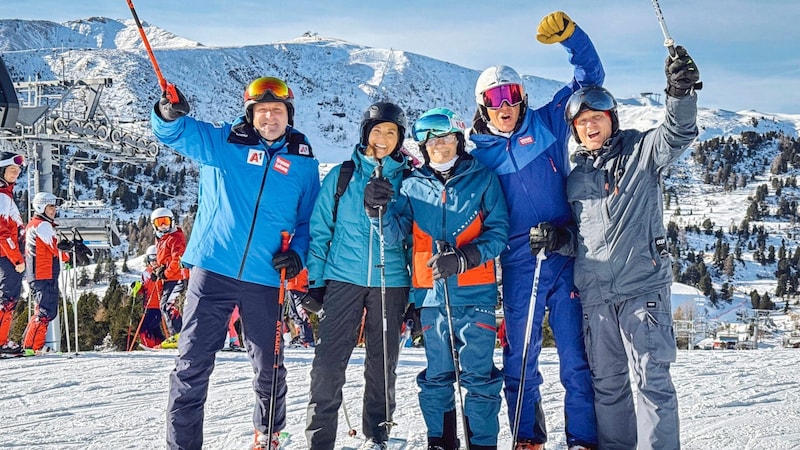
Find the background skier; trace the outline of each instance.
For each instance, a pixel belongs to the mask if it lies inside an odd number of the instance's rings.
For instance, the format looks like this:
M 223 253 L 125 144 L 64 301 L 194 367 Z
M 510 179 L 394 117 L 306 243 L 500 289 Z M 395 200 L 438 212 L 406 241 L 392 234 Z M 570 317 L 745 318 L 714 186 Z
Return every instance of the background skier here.
M 186 248 L 186 238 L 181 228 L 174 223 L 174 217 L 172 211 L 164 207 L 155 209 L 151 214 L 150 218 L 156 237 L 156 248 L 157 252 L 156 261 L 150 273 L 150 279 L 159 284 L 161 293 L 160 306 L 170 337 L 161 347 L 167 348 L 168 343 L 172 340 L 172 348 L 177 347 L 176 342 L 182 327 L 182 316 L 177 304 L 178 298 L 185 289 L 185 280 L 189 278 L 189 270 L 182 266 L 181 258 Z
M 1 152 L 0 157 L 0 352 L 4 353 L 17 354 L 21 352 L 21 345 L 9 340 L 14 311 L 20 296 L 23 274 L 25 270 L 24 249 L 20 249 L 19 239 L 20 231 L 24 224 L 17 205 L 14 200 L 13 189 L 25 162 L 24 156 L 9 152 Z

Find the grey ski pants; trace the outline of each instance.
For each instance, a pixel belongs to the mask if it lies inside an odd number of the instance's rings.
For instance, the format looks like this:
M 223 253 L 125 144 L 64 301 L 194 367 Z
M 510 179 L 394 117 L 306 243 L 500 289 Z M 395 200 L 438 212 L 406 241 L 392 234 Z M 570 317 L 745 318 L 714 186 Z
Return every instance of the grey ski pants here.
M 670 287 L 666 286 L 660 290 L 627 300 L 618 304 L 606 303 L 598 305 L 584 306 L 585 340 L 595 394 L 595 407 L 598 423 L 599 447 L 605 450 L 624 450 L 639 449 L 676 450 L 680 448 L 679 424 L 677 396 L 669 371 L 670 364 L 675 361 L 677 352 L 672 324 Z M 635 409 L 629 367 L 633 369 L 633 376 L 639 390 Z
M 357 338 L 364 307 L 366 311 L 364 330 L 366 353 L 364 363 L 364 390 L 362 414 L 362 427 L 364 435 L 369 439 L 384 441 L 388 439 L 386 428 L 380 425 L 386 420 L 385 407 L 383 349 L 383 332 L 380 288 L 359 286 L 343 282 L 329 281 L 324 301 L 324 315 L 319 324 L 318 333 L 319 339 L 311 369 L 310 392 L 305 431 L 309 450 L 333 450 L 336 439 L 339 409 L 343 398 L 342 388 L 345 382 L 345 372 Z M 389 410 L 392 414 L 396 406 L 394 389 L 399 352 L 400 329 L 408 297 L 409 288 L 386 288 L 387 319 L 387 353 L 389 381 Z

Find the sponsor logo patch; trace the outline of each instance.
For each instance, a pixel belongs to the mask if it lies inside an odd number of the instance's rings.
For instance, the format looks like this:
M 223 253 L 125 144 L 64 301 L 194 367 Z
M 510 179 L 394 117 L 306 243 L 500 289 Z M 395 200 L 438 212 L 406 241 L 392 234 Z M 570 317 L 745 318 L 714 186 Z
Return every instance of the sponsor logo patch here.
M 263 150 L 254 149 L 250 149 L 248 153 L 247 162 L 249 164 L 260 166 L 264 166 L 263 165 L 265 154 Z
M 290 169 L 291 163 L 290 161 L 285 159 L 279 156 L 275 158 L 275 162 L 272 167 L 277 171 L 285 175 L 287 175 Z
M 300 155 L 304 155 L 306 156 L 310 155 L 310 150 L 308 146 L 304 144 L 300 144 L 298 147 L 298 152 Z
M 534 143 L 534 140 L 532 136 L 523 136 L 518 139 L 519 144 L 524 146 L 525 145 L 529 145 Z

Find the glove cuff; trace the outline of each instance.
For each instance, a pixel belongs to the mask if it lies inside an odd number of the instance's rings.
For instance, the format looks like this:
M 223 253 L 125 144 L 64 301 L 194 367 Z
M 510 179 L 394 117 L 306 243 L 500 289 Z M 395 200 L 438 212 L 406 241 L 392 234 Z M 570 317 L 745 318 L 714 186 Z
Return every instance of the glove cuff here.
M 668 84 L 665 90 L 666 94 L 672 97 L 676 98 L 680 98 L 684 97 L 688 95 L 693 91 L 693 87 L 686 89 L 679 88 L 669 85 Z
M 460 270 L 463 262 L 464 269 L 459 271 L 459 273 L 463 273 L 465 271 L 476 267 L 483 262 L 481 256 L 480 251 L 475 244 L 466 244 L 460 248 L 454 249 L 459 256 L 459 268 Z

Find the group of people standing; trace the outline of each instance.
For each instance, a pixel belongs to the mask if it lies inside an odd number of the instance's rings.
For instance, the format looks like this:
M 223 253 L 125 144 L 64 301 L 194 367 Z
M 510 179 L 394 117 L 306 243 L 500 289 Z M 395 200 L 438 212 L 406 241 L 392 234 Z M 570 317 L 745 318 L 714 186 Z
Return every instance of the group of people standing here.
M 0 353 L 16 355 L 24 353 L 32 354 L 45 348 L 48 325 L 58 314 L 59 289 L 58 280 L 62 263 L 69 264 L 74 242 L 58 236 L 55 221 L 59 200 L 54 194 L 47 192 L 38 192 L 31 201 L 32 218 L 25 225 L 14 198 L 13 189 L 25 165 L 25 156 L 4 151 L 0 155 L 0 297 Z M 20 344 L 9 339 L 14 312 L 21 296 L 23 278 L 27 281 L 35 308 L 29 318 Z
M 676 394 L 668 370 L 676 355 L 671 325 L 669 254 L 665 247 L 660 181 L 662 172 L 696 137 L 697 66 L 681 46 L 666 60 L 666 116 L 663 124 L 648 131 L 620 130 L 616 100 L 602 85 L 605 73 L 591 39 L 564 12 L 554 12 L 539 22 L 538 41 L 565 46 L 575 77 L 540 108 L 531 108 L 521 76 L 508 66 L 492 66 L 481 73 L 475 87 L 476 110 L 471 128 L 452 110 L 441 106 L 423 113 L 410 127 L 404 110 L 394 102 L 376 102 L 365 111 L 351 159 L 333 168 L 321 182 L 310 142 L 294 125 L 294 93 L 281 78 L 265 77 L 254 80 L 244 91 L 244 115 L 231 123 L 208 123 L 191 118 L 188 100 L 177 90 L 177 98 L 161 97 L 151 113 L 154 135 L 179 153 L 201 164 L 198 215 L 182 262 L 191 268 L 175 370 L 171 373 L 167 420 L 167 447 L 173 449 L 200 449 L 203 437 L 203 411 L 216 351 L 221 348 L 232 310 L 239 308 L 248 353 L 255 375 L 254 448 L 279 448 L 278 431 L 286 426 L 286 376 L 280 342 L 285 282 L 307 269 L 308 285 L 301 304 L 323 309 L 312 367 L 305 433 L 309 449 L 334 448 L 346 368 L 363 316 L 365 348 L 362 430 L 366 438 L 363 449 L 385 449 L 392 428 L 401 325 L 408 306 L 419 310 L 428 365 L 418 376 L 419 402 L 427 429 L 429 449 L 496 449 L 503 389 L 516 449 L 542 449 L 547 439 L 538 362 L 546 310 L 558 349 L 560 378 L 565 390 L 564 409 L 566 440 L 570 449 L 676 449 L 680 447 Z M 502 371 L 494 365 L 496 284 L 496 260 L 502 265 L 504 324 Z M 419 145 L 423 161 L 412 165 L 402 146 L 408 130 Z M 636 409 L 629 383 L 629 366 L 640 391 Z M 567 142 L 572 135 L 579 147 L 570 159 Z M 465 443 L 458 440 L 459 416 Z

